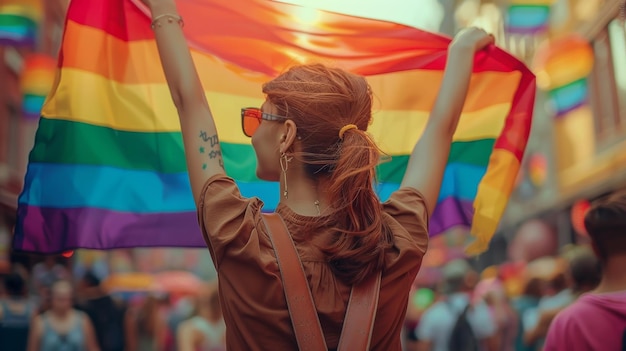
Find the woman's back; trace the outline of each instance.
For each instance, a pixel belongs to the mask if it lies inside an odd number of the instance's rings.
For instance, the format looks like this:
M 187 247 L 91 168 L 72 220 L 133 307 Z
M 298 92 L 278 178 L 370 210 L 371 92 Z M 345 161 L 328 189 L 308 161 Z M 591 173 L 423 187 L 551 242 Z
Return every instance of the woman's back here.
M 277 261 L 265 227 L 260 220 L 262 202 L 255 198 L 251 199 L 241 198 L 233 180 L 224 176 L 216 176 L 206 183 L 202 196 L 212 201 L 200 201 L 200 222 L 219 274 L 221 299 L 227 328 L 227 344 L 229 349 L 246 350 L 284 350 L 297 349 Z M 421 260 L 427 246 L 427 216 L 423 199 L 417 191 L 407 188 L 394 193 L 383 206 L 383 220 L 389 225 L 394 237 L 393 247 L 387 249 L 377 315 L 372 340 L 372 350 L 400 350 L 400 334 L 404 320 L 410 287 L 419 269 Z M 333 238 L 334 232 L 326 228 L 309 234 L 305 228 L 321 218 L 298 215 L 284 205 L 279 205 L 276 211 L 284 220 L 299 253 L 329 349 L 333 349 L 337 346 L 351 288 L 336 277 L 325 256 L 319 248 Z

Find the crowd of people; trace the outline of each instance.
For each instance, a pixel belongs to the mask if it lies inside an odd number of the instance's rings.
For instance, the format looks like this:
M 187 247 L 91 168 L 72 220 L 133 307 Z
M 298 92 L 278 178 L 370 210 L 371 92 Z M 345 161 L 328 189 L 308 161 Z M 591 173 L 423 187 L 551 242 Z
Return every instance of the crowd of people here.
M 0 350 L 16 351 L 225 351 L 225 330 L 216 285 L 207 282 L 196 294 L 174 298 L 161 292 L 149 291 L 123 295 L 109 292 L 94 273 L 88 272 L 78 279 L 73 279 L 67 267 L 56 263 L 52 257 L 34 267 L 31 273 L 19 266 L 3 278 L 3 287 L 0 302 Z
M 540 258 L 525 265 L 521 274 L 523 285 L 517 293 L 508 288 L 500 270 L 491 267 L 482 272 L 475 271 L 467 260 L 458 259 L 448 263 L 442 268 L 443 276 L 438 285 L 429 287 L 415 285 L 412 294 L 427 288 L 435 294 L 428 305 L 417 306 L 412 299 L 408 305 L 403 338 L 405 351 L 485 350 L 490 351 L 621 350 L 621 339 L 610 335 L 621 331 L 626 336 L 626 291 L 602 291 L 620 282 L 622 273 L 614 267 L 622 258 L 614 252 L 622 242 L 609 241 L 611 249 L 595 249 L 590 244 L 570 247 L 558 256 Z M 225 351 L 225 327 L 221 312 L 217 289 L 214 283 L 207 283 L 194 295 L 175 300 L 166 295 L 155 293 L 138 293 L 124 297 L 108 291 L 95 274 L 89 271 L 74 281 L 68 267 L 55 263 L 54 258 L 48 258 L 28 272 L 18 264 L 12 273 L 4 276 L 0 312 L 0 349 L 15 351 L 124 351 Z M 599 333 L 599 338 L 584 339 L 586 333 Z M 598 328 L 581 328 L 584 323 L 594 324 Z M 614 341 L 615 345 L 599 344 Z
M 465 260 L 456 260 L 448 263 L 443 269 L 443 278 L 437 291 L 439 295 L 430 306 L 416 308 L 414 304 L 409 304 L 405 331 L 407 348 L 420 351 L 469 350 L 510 351 L 527 351 L 626 350 L 626 275 L 624 269 L 626 262 L 626 192 L 620 192 L 601 200 L 586 216 L 585 225 L 591 238 L 591 245 L 570 246 L 557 257 L 542 257 L 525 265 L 522 275 L 523 285 L 520 294 L 512 294 L 503 281 L 501 272 L 480 277 Z

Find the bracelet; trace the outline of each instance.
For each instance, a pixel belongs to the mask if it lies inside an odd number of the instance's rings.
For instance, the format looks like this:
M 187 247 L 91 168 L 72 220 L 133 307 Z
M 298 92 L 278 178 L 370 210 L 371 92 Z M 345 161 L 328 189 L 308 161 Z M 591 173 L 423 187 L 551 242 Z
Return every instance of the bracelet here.
M 182 16 L 179 15 L 166 13 L 167 14 L 162 14 L 158 16 L 154 17 L 151 23 L 151 27 L 153 30 L 157 27 L 161 27 L 161 25 L 159 21 L 164 18 L 168 19 L 167 23 L 172 23 L 175 21 L 182 27 L 184 27 L 184 22 Z

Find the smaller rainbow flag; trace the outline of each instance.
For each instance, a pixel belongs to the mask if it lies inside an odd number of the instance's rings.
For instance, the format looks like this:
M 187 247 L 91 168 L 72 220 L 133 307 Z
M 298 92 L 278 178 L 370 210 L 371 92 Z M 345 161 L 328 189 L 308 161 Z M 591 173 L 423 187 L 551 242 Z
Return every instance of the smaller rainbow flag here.
M 588 98 L 588 85 L 587 78 L 593 69 L 594 61 L 594 53 L 592 47 L 586 39 L 577 35 L 572 35 L 553 41 L 545 42 L 537 51 L 534 64 L 538 77 L 537 84 L 548 92 L 553 110 L 557 117 L 563 116 L 585 104 Z
M 535 34 L 546 31 L 548 27 L 550 16 L 550 9 L 553 2 L 552 0 L 513 0 L 508 6 L 506 20 L 506 28 L 509 33 L 520 34 Z
M 25 118 L 30 119 L 38 119 L 43 105 L 47 96 L 52 89 L 55 77 L 57 64 L 55 59 L 46 55 L 31 55 L 25 59 L 24 68 L 21 77 L 22 105 L 22 113 Z
M 38 28 L 38 24 L 42 16 L 41 4 L 37 0 L 9 0 L 0 4 L 0 45 L 15 46 L 35 46 Z
M 588 85 L 586 78 L 581 78 L 565 85 L 554 89 L 554 90 L 549 91 L 550 100 L 556 116 L 562 116 L 586 104 L 588 96 Z

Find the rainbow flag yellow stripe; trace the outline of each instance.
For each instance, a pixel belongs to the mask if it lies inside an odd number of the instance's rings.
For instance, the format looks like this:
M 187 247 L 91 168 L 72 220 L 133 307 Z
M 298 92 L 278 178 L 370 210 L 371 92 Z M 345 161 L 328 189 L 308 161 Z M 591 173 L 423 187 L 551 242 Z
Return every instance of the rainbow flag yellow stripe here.
M 107 249 L 121 247 L 156 246 L 194 247 L 204 245 L 195 217 L 195 209 L 188 182 L 177 115 L 163 76 L 147 15 L 131 0 L 72 0 L 68 14 L 55 86 L 46 101 L 29 163 L 24 190 L 20 197 L 14 247 L 20 250 L 51 253 L 77 248 Z M 392 161 L 379 165 L 377 191 L 383 201 L 399 186 L 412 148 L 423 131 L 443 76 L 448 38 L 398 24 L 338 14 L 281 3 L 256 0 L 182 0 L 177 3 L 186 23 L 186 32 L 220 135 L 227 173 L 237 181 L 244 195 L 263 198 L 266 210 L 272 211 L 278 201 L 278 184 L 262 182 L 255 176 L 256 160 L 250 142 L 241 132 L 239 108 L 262 104 L 260 85 L 291 65 L 308 62 L 325 62 L 366 76 L 376 96 L 375 119 L 369 130 Z M 534 76 L 520 62 L 495 47 L 477 56 L 469 94 L 453 144 L 437 208 L 431 218 L 430 231 L 433 236 L 457 225 L 472 226 L 476 252 L 486 248 L 508 201 L 528 138 L 534 97 Z M 303 22 L 302 18 L 314 18 L 313 22 Z

